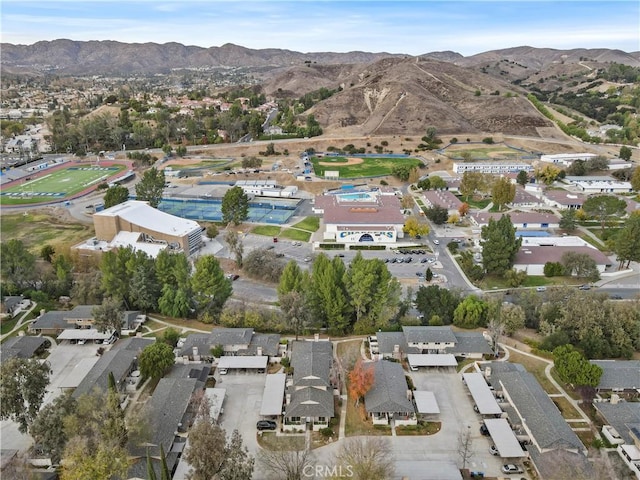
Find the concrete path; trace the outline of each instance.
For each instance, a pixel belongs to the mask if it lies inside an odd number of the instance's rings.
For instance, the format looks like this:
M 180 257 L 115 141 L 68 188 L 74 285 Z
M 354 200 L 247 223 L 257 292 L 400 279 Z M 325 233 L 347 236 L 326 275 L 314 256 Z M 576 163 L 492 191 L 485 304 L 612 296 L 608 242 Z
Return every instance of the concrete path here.
M 25 318 L 37 307 L 37 303 L 31 302 L 32 304 L 30 308 L 22 313 L 19 319 L 13 329 L 5 334 L 0 336 L 0 341 L 1 341 L 8 337 L 25 325 L 26 323 L 30 323 L 30 321 L 25 321 Z M 55 341 L 53 341 L 51 345 L 55 345 Z

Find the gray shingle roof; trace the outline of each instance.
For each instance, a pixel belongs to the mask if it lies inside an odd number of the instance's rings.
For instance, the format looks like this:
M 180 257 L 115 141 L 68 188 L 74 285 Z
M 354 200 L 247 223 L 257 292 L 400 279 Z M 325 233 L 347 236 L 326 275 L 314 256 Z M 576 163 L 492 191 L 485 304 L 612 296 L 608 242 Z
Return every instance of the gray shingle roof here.
M 258 347 L 262 347 L 262 354 L 268 356 L 277 356 L 279 351 L 280 335 L 278 334 L 266 334 L 254 333 L 249 344 L 249 348 L 237 351 L 237 355 L 247 355 L 252 356 L 257 354 Z
M 532 374 L 526 371 L 522 365 L 508 362 L 491 362 L 490 365 L 492 369 L 490 381 L 495 387 L 498 381 L 508 393 L 517 410 L 522 417 L 540 448 L 546 450 L 564 449 L 568 450 L 573 449 L 584 451 L 585 447 L 577 436 L 571 429 L 556 406 Z
M 383 360 L 366 365 L 369 368 L 374 368 L 374 383 L 372 387 L 365 396 L 365 406 L 368 413 L 399 413 L 416 412 L 412 403 L 407 397 L 408 386 L 406 380 L 404 371 L 400 363 Z
M 378 332 L 376 335 L 378 342 L 378 347 L 380 354 L 392 354 L 395 345 L 399 345 L 400 349 L 403 354 L 414 353 L 421 353 L 416 347 L 408 347 L 404 332 Z
M 582 480 L 601 480 L 605 478 L 602 471 L 593 467 L 593 463 L 584 455 L 580 453 L 576 453 L 565 450 L 556 450 L 545 452 L 541 452 L 533 446 L 529 446 L 527 449 L 533 462 L 540 474 L 540 478 L 547 480 L 565 480 L 569 479 Z
M 606 423 L 614 427 L 618 433 L 622 436 L 627 444 L 633 444 L 634 441 L 630 433 L 630 428 L 635 425 L 640 424 L 640 402 L 621 402 L 616 404 L 612 404 L 608 402 L 594 402 L 595 407 L 605 419 Z
M 490 345 L 481 332 L 454 332 L 456 340 L 456 346 L 445 349 L 445 353 L 460 354 L 464 353 L 468 354 L 472 353 L 491 354 L 492 350 Z
M 198 355 L 210 355 L 210 349 L 216 345 L 212 343 L 212 334 L 195 333 L 187 336 L 185 340 L 184 344 L 181 350 L 180 355 L 185 356 L 191 356 L 193 353 L 193 349 L 194 347 L 198 348 Z
M 258 347 L 262 347 L 262 354 L 268 356 L 277 356 L 279 351 L 280 334 L 265 334 L 255 333 L 250 329 L 230 329 L 247 331 L 251 333 L 248 342 L 243 332 L 241 338 L 235 331 L 230 334 L 225 332 L 215 335 L 212 333 L 206 334 L 196 333 L 187 336 L 184 344 L 180 351 L 180 355 L 185 356 L 189 356 L 193 355 L 193 348 L 197 346 L 199 355 L 209 355 L 211 349 L 217 345 L 242 345 L 249 344 L 248 348 L 237 350 L 235 355 L 257 355 L 257 351 Z M 233 343 L 223 344 L 219 342 L 221 338 L 224 340 L 236 340 L 240 339 L 241 343 Z
M 456 343 L 456 338 L 450 326 L 404 326 L 402 327 L 407 343 L 421 343 L 438 342 L 442 343 L 447 342 Z
M 212 345 L 238 345 L 249 344 L 253 335 L 253 330 L 249 328 L 217 328 L 211 331 L 211 339 Z
M 14 307 L 15 307 L 24 300 L 24 296 L 5 296 L 3 302 L 4 308 L 6 312 L 11 312 Z
M 80 305 L 69 311 L 50 311 L 43 314 L 31 324 L 30 328 L 31 330 L 42 329 L 58 329 L 75 328 L 75 324 L 67 320 L 88 319 L 93 319 L 93 314 L 92 312 L 96 305 Z
M 604 370 L 598 386 L 599 389 L 640 389 L 640 360 L 630 360 L 626 361 L 612 360 L 590 360 L 591 363 L 599 366 Z
M 330 418 L 334 416 L 334 403 L 332 390 L 324 390 L 312 387 L 304 387 L 292 393 L 290 402 L 287 406 L 285 415 L 287 418 L 296 417 L 325 417 Z
M 332 365 L 332 343 L 325 341 L 293 341 L 292 348 L 291 365 L 293 368 L 293 382 L 296 387 L 301 386 L 317 386 L 330 387 L 330 372 Z
M 137 358 L 143 349 L 155 341 L 151 339 L 134 337 L 121 340 L 110 350 L 104 353 L 91 369 L 73 393 L 73 397 L 77 398 L 84 394 L 90 393 L 97 387 L 100 391 L 106 392 L 108 387 L 108 377 L 110 372 L 113 372 L 116 381 L 122 380 L 131 370 L 135 365 Z
M 45 338 L 37 336 L 19 336 L 10 338 L 3 343 L 0 348 L 0 362 L 3 362 L 11 358 L 31 358 L 39 348 L 43 346 L 47 340 Z

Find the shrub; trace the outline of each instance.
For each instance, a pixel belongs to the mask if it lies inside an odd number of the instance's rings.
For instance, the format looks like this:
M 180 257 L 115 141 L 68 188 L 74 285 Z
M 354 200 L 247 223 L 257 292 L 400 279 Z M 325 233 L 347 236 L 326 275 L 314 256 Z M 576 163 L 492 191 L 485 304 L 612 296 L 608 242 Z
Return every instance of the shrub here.
M 319 430 L 319 433 L 325 438 L 329 438 L 333 436 L 334 434 L 334 432 L 332 428 L 331 427 L 327 427 Z

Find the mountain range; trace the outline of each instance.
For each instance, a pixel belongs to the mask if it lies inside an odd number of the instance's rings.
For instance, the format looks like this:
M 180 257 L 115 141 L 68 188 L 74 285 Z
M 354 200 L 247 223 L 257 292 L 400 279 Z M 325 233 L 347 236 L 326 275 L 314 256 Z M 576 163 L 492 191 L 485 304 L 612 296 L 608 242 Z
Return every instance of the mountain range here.
M 51 73 L 62 76 L 107 75 L 148 75 L 184 69 L 198 70 L 240 68 L 260 78 L 260 88 L 266 95 L 279 98 L 295 98 L 323 87 L 339 91 L 310 109 L 326 132 L 358 135 L 399 135 L 425 132 L 425 125 L 434 125 L 441 134 L 500 132 L 513 135 L 542 136 L 554 125 L 525 99 L 529 89 L 544 85 L 545 91 L 578 89 L 593 82 L 595 73 L 613 62 L 640 68 L 640 53 L 606 49 L 585 49 L 559 50 L 526 46 L 490 51 L 467 57 L 451 51 L 433 52 L 418 56 L 383 53 L 356 52 L 340 53 L 325 52 L 305 53 L 279 49 L 251 49 L 231 44 L 207 48 L 172 43 L 162 44 L 132 44 L 109 41 L 81 42 L 61 39 L 26 45 L 0 44 L 2 73 L 40 74 Z

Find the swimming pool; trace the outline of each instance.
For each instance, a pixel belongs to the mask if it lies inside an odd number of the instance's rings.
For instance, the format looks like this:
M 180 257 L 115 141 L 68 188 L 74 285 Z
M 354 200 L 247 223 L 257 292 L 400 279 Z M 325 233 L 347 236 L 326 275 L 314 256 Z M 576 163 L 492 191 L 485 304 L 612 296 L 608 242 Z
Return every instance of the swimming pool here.
M 371 193 L 367 192 L 359 192 L 355 193 L 337 193 L 339 200 L 352 201 L 374 201 L 374 197 Z

